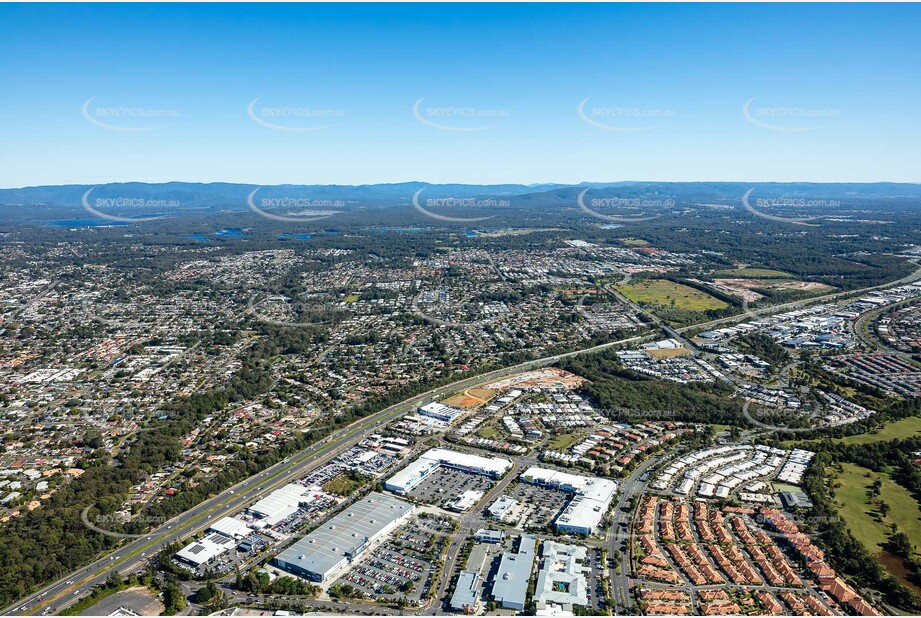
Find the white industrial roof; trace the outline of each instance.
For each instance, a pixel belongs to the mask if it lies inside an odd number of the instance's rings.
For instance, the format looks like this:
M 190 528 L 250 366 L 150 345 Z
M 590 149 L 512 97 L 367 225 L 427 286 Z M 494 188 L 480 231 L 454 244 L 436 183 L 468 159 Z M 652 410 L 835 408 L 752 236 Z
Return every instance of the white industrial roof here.
M 594 531 L 602 519 L 616 493 L 618 485 L 614 480 L 582 476 L 535 467 L 531 467 L 521 476 L 525 481 L 554 486 L 575 493 L 575 497 L 557 518 L 555 524 L 560 527 L 584 529 Z
M 192 564 L 198 566 L 207 562 L 213 558 L 224 553 L 234 546 L 235 542 L 231 538 L 218 534 L 213 534 L 209 536 L 188 545 L 178 552 L 177 551 L 176 557 Z
M 292 483 L 274 491 L 264 498 L 257 502 L 248 509 L 251 512 L 265 518 L 273 518 L 280 513 L 289 510 L 292 506 L 296 510 L 303 497 L 311 493 L 312 490 L 302 485 Z
M 416 460 L 387 480 L 386 485 L 388 489 L 399 491 L 405 491 L 411 488 L 440 465 L 448 465 L 468 470 L 472 472 L 499 476 L 512 467 L 512 462 L 507 459 L 495 457 L 486 457 L 439 448 L 429 450 Z
M 478 501 L 483 497 L 484 493 L 483 491 L 475 490 L 467 490 L 454 499 L 451 507 L 458 511 L 464 512 L 475 506 Z
M 223 517 L 210 525 L 209 530 L 222 533 L 227 536 L 238 539 L 242 538 L 249 535 L 251 531 L 246 523 L 238 519 L 227 517 Z
M 372 493 L 357 502 L 287 548 L 276 557 L 276 564 L 281 563 L 296 567 L 325 577 L 331 571 L 350 558 L 354 559 L 366 546 L 397 521 L 410 515 L 415 510 L 413 505 L 388 495 L 377 493 Z
M 430 449 L 423 457 L 445 464 L 468 468 L 472 470 L 479 471 L 496 475 L 500 475 L 512 467 L 512 462 L 507 459 L 496 457 L 485 457 L 468 453 L 463 453 L 441 448 Z

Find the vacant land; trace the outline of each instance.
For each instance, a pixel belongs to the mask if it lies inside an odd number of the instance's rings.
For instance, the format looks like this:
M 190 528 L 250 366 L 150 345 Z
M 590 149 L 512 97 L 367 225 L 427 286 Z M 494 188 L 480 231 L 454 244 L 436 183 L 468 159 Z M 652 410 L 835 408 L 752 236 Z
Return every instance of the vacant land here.
M 672 349 L 649 349 L 645 350 L 649 356 L 656 359 L 671 358 L 690 355 L 691 353 L 686 347 L 679 347 Z
M 722 277 L 735 277 L 761 279 L 792 278 L 794 276 L 782 271 L 760 268 L 737 268 L 735 269 L 728 269 L 717 271 L 714 275 Z
M 648 280 L 646 281 L 638 281 L 618 286 L 617 289 L 629 299 L 634 302 L 654 305 L 669 306 L 692 311 L 703 311 L 726 308 L 728 304 L 701 291 L 681 284 L 666 280 Z
M 569 447 L 578 440 L 581 435 L 580 433 L 565 433 L 554 436 L 548 443 L 548 448 L 555 450 L 562 450 Z
M 476 397 L 485 401 L 490 400 L 496 394 L 495 390 L 483 388 L 472 388 L 467 391 L 471 396 Z
M 463 393 L 458 393 L 444 400 L 443 403 L 447 405 L 465 409 L 470 409 L 480 405 L 485 402 L 484 401 L 476 397 Z
M 495 426 L 490 425 L 490 426 L 483 427 L 477 430 L 476 434 L 481 437 L 488 439 L 497 439 L 501 436 Z
M 324 484 L 322 488 L 325 492 L 347 497 L 353 493 L 365 483 L 367 479 L 359 475 L 345 474 L 341 474 Z
M 116 593 L 102 600 L 80 613 L 80 615 L 93 616 L 102 616 L 109 615 L 121 608 L 125 608 L 140 616 L 155 616 L 160 615 L 164 607 L 155 593 L 145 587 L 137 586 Z
M 620 239 L 622 243 L 628 246 L 646 246 L 650 243 L 642 239 L 636 238 L 624 238 Z
M 842 472 L 833 479 L 836 496 L 836 506 L 842 519 L 855 537 L 874 555 L 881 553 L 882 546 L 891 534 L 890 524 L 894 524 L 912 539 L 921 539 L 921 508 L 908 490 L 892 481 L 888 474 L 875 472 L 853 464 L 844 463 Z M 879 498 L 890 507 L 889 513 L 880 522 L 877 507 L 869 502 L 868 489 L 878 476 L 882 482 Z

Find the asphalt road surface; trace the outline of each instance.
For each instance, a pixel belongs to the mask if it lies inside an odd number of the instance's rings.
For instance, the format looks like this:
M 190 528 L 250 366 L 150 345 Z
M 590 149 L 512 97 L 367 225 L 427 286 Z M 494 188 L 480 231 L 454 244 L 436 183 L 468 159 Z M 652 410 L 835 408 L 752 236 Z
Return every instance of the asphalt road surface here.
M 466 379 L 428 391 L 355 422 L 310 448 L 251 477 L 176 517 L 144 536 L 128 543 L 112 553 L 49 585 L 3 610 L 3 615 L 33 615 L 43 613 L 57 613 L 87 593 L 94 586 L 105 582 L 114 569 L 124 574 L 140 569 L 151 556 L 170 543 L 181 540 L 207 528 L 212 520 L 231 515 L 278 488 L 303 476 L 323 465 L 367 436 L 381 430 L 386 423 L 439 396 L 500 379 L 531 369 L 552 364 L 564 358 L 598 351 L 611 347 L 645 340 L 650 336 L 638 336 L 593 347 L 534 360 Z
M 94 586 L 105 582 L 114 569 L 123 574 L 140 569 L 150 556 L 169 544 L 181 540 L 208 527 L 211 520 L 234 514 L 274 490 L 305 475 L 324 464 L 371 433 L 380 430 L 385 423 L 436 397 L 459 390 L 471 388 L 530 369 L 551 364 L 568 357 L 600 351 L 615 346 L 651 339 L 651 335 L 630 338 L 531 361 L 462 380 L 431 390 L 357 421 L 328 438 L 257 475 L 252 476 L 220 494 L 179 515 L 146 535 L 128 543 L 112 553 L 43 588 L 3 610 L 3 615 L 29 615 L 57 613 L 76 601 Z M 766 308 L 761 311 L 774 313 L 807 304 L 832 300 L 846 294 L 856 294 L 856 290 Z M 896 282 L 863 290 L 863 292 L 896 286 L 921 279 L 921 267 L 913 273 Z M 746 318 L 745 314 L 690 327 L 682 328 L 680 332 Z

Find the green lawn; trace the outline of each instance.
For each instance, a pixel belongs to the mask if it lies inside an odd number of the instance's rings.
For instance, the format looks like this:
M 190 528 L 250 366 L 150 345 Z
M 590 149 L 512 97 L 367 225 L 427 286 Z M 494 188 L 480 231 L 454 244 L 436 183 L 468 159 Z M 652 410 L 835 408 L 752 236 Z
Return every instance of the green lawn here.
M 900 420 L 885 424 L 882 429 L 874 433 L 867 433 L 833 439 L 833 442 L 852 445 L 865 444 L 888 441 L 895 439 L 905 439 L 915 437 L 921 434 L 921 417 L 909 417 Z M 806 446 L 812 441 L 802 441 L 790 440 L 783 442 L 785 446 Z
M 358 294 L 351 294 L 344 299 L 344 302 L 349 303 L 353 303 L 358 301 L 360 297 Z
M 644 280 L 617 286 L 618 290 L 633 302 L 674 307 L 692 311 L 703 311 L 727 308 L 727 303 L 696 289 L 681 284 L 666 280 Z
M 554 436 L 548 443 L 548 448 L 555 450 L 563 450 L 567 448 L 577 441 L 581 435 L 580 433 L 566 433 Z
M 487 426 L 479 429 L 476 433 L 479 436 L 488 439 L 499 439 L 499 433 L 494 426 Z
M 921 417 L 909 417 L 884 425 L 882 429 L 876 433 L 868 433 L 837 439 L 836 442 L 841 442 L 847 444 L 864 444 L 873 443 L 897 439 L 905 439 L 914 437 L 921 433 Z
M 761 279 L 794 278 L 791 274 L 781 271 L 759 268 L 739 268 L 737 269 L 726 269 L 715 272 L 714 275 L 721 277 L 740 278 Z
M 853 464 L 844 463 L 843 472 L 835 477 L 833 481 L 836 496 L 835 503 L 841 518 L 854 536 L 874 555 L 882 551 L 881 545 L 886 541 L 891 533 L 890 524 L 895 524 L 913 540 L 921 539 L 921 509 L 908 490 L 892 481 L 888 474 L 875 472 Z M 889 505 L 890 511 L 882 523 L 876 520 L 876 508 L 871 504 L 867 494 L 868 488 L 878 476 L 882 482 L 880 498 Z

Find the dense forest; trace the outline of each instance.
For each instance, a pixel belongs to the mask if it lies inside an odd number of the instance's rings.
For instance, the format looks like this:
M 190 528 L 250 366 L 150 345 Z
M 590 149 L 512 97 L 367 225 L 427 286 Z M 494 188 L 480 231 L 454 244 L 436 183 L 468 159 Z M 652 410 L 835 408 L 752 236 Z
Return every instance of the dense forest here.
M 623 420 L 637 420 L 641 419 L 715 423 L 742 426 L 748 424 L 742 414 L 742 402 L 725 397 L 731 392 L 727 386 L 719 384 L 681 384 L 646 377 L 624 368 L 620 364 L 614 351 L 606 350 L 600 353 L 569 358 L 560 363 L 561 368 L 586 378 L 588 382 L 584 388 L 585 393 L 597 407 L 605 411 L 609 416 Z

